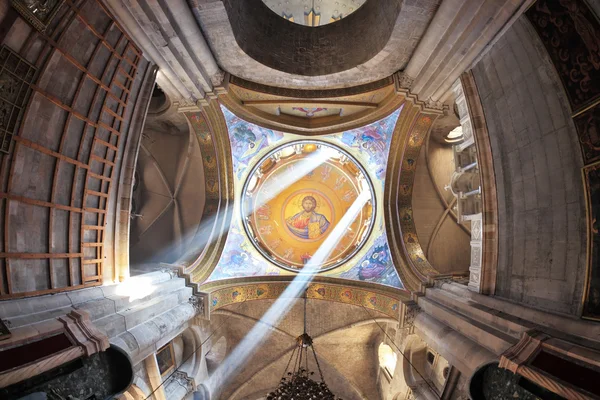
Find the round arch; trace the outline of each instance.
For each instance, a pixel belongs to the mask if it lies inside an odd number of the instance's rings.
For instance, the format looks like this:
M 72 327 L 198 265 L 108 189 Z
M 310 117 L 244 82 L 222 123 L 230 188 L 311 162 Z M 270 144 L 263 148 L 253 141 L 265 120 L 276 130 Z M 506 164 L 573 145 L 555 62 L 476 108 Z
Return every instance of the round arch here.
M 384 49 L 391 37 L 401 8 L 402 0 L 370 0 L 352 14 L 337 22 L 316 28 L 296 24 L 286 20 L 272 11 L 260 0 L 223 0 L 235 40 L 241 49 L 250 57 L 264 65 L 282 72 L 306 76 L 315 76 L 326 75 L 348 70 L 369 61 Z M 281 60 L 294 60 L 294 62 L 285 62 Z

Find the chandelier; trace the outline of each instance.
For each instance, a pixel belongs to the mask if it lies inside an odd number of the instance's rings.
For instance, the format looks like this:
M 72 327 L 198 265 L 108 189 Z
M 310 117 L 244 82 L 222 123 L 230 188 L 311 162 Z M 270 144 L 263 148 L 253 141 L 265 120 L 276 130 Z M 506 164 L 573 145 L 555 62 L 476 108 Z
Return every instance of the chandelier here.
M 325 383 L 318 359 L 313 346 L 313 341 L 306 331 L 306 309 L 307 297 L 305 292 L 304 301 L 304 332 L 296 340 L 296 346 L 293 351 L 277 389 L 267 395 L 267 400 L 302 400 L 306 399 L 323 400 L 341 400 L 334 395 Z M 310 378 L 315 374 L 309 368 L 309 359 L 311 354 L 320 376 L 320 382 L 315 381 Z

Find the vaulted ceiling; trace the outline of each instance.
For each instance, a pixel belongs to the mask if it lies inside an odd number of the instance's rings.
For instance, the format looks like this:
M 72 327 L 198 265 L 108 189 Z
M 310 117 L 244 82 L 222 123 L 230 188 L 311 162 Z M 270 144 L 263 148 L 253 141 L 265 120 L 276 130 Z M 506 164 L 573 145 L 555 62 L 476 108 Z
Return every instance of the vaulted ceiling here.
M 394 323 L 394 320 L 380 313 L 368 311 L 361 307 L 318 300 L 309 300 L 307 311 L 307 330 L 314 340 L 314 346 L 319 358 L 325 379 L 332 390 L 341 398 L 353 400 L 378 398 L 377 379 L 379 371 L 377 349 L 384 336 L 382 328 L 387 329 L 387 323 Z M 295 339 L 303 332 L 303 304 L 300 298 L 293 305 L 286 316 L 271 331 L 271 335 L 264 340 L 256 338 L 260 345 L 245 367 L 228 382 L 222 393 L 222 398 L 234 400 L 245 399 L 259 399 L 278 385 L 295 345 Z M 256 301 L 234 304 L 215 311 L 212 316 L 217 324 L 224 323 L 227 327 L 223 334 L 228 338 L 227 348 L 231 349 L 237 345 L 273 304 L 273 300 L 260 300 Z M 316 371 L 315 365 L 309 365 Z

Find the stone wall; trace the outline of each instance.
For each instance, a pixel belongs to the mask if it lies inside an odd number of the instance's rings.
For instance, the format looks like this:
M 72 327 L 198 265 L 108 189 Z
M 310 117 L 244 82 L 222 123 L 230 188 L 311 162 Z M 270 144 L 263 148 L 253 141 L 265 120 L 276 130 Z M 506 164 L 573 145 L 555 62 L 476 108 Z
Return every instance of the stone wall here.
M 1 23 L 4 32 L 2 58 L 9 65 L 28 66 L 33 74 L 22 87 L 28 89 L 20 114 L 21 122 L 16 125 L 7 141 L 7 153 L 1 154 L 0 185 L 0 298 L 46 293 L 97 285 L 113 281 L 116 277 L 113 246 L 117 189 L 120 177 L 122 156 L 130 132 L 145 112 L 143 96 L 139 96 L 144 84 L 152 84 L 154 77 L 149 75 L 150 65 L 136 45 L 115 22 L 102 3 L 95 0 L 85 0 L 76 8 L 66 1 L 43 33 L 38 32 L 12 9 L 0 10 Z M 11 93 L 10 82 L 0 89 L 3 107 Z
M 580 311 L 583 285 L 585 279 L 586 243 L 585 208 L 581 177 L 582 159 L 574 126 L 570 117 L 567 98 L 554 68 L 539 38 L 525 17 L 521 17 L 494 46 L 473 69 L 476 82 L 482 102 L 490 137 L 498 194 L 499 234 L 499 250 L 496 295 L 535 307 L 557 312 L 577 315 Z
M 353 68 L 371 59 L 384 48 L 390 37 L 400 10 L 400 0 L 372 0 L 363 5 L 359 10 L 338 22 L 315 28 L 291 23 L 273 12 L 260 0 L 247 0 L 242 2 L 234 0 L 225 0 L 224 3 L 236 41 L 242 50 L 251 57 L 262 64 L 280 71 L 306 76 L 314 76 L 331 74 Z
M 336 30 L 340 24 L 353 17 L 360 18 L 364 7 L 368 6 L 369 2 L 348 17 L 337 23 L 315 28 L 310 28 L 287 22 L 273 13 L 275 26 L 268 27 L 268 40 L 260 50 L 270 53 L 280 50 L 277 56 L 282 56 L 284 51 L 290 58 L 285 70 L 277 70 L 278 66 L 270 64 L 259 58 L 255 59 L 245 51 L 244 46 L 253 43 L 239 43 L 239 39 L 248 34 L 248 27 L 230 14 L 225 3 L 242 7 L 245 2 L 216 0 L 189 0 L 190 6 L 220 66 L 231 74 L 251 81 L 273 86 L 302 89 L 316 89 L 349 87 L 376 81 L 385 78 L 406 67 L 410 58 L 430 23 L 440 2 L 439 0 L 415 0 L 403 1 L 397 18 L 392 23 L 391 36 L 387 36 L 383 46 L 374 54 L 366 52 L 375 48 L 380 44 L 373 37 L 373 42 L 366 41 L 362 48 L 355 43 L 362 35 L 353 29 L 344 32 L 345 37 L 351 39 L 343 45 L 339 43 L 329 43 L 328 51 L 321 46 L 321 54 L 316 59 L 324 59 L 330 56 L 329 67 L 335 66 L 339 69 L 323 68 L 319 65 L 304 71 L 298 68 L 292 70 L 291 65 L 298 67 L 309 59 L 306 55 L 308 48 L 297 45 L 301 38 L 294 36 L 294 32 L 303 31 L 321 31 L 328 28 Z M 357 59 L 351 60 L 346 56 L 355 50 L 347 46 L 355 47 L 362 52 L 369 55 L 357 64 Z M 291 37 L 281 35 L 281 24 L 289 24 L 285 30 Z M 370 22 L 365 20 L 354 25 L 364 26 Z M 385 0 L 386 8 L 394 1 Z M 302 76 L 302 72 L 319 76 Z M 239 29 L 238 42 L 234 33 Z M 319 41 L 328 42 L 322 36 Z M 262 54 L 265 59 L 269 54 Z M 381 5 L 374 2 L 375 7 Z M 345 68 L 338 67 L 343 64 Z

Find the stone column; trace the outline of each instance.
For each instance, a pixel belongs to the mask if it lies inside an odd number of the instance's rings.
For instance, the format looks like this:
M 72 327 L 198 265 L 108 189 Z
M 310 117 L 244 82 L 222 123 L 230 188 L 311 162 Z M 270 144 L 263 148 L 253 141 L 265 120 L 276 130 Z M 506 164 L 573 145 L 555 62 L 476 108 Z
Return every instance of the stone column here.
M 426 289 L 426 297 L 436 301 L 472 320 L 478 321 L 488 329 L 494 329 L 505 333 L 514 338 L 514 343 L 521 339 L 522 334 L 532 328 L 541 327 L 550 332 L 554 331 L 569 335 L 580 340 L 586 347 L 600 348 L 600 324 L 582 319 L 576 319 L 565 316 L 531 308 L 522 305 L 499 297 L 479 294 L 469 290 L 466 286 L 453 282 L 446 282 L 441 284 L 439 289 L 435 288 Z
M 435 394 L 431 388 L 427 383 L 423 382 L 416 387 L 417 388 L 411 389 L 415 400 L 439 400 L 439 396 Z
M 193 399 L 196 400 L 210 400 L 210 393 L 206 387 L 202 384 L 197 387 L 197 389 L 194 393 L 194 395 Z
M 493 353 L 451 328 L 424 312 L 420 312 L 416 317 L 414 321 L 414 328 L 416 333 L 430 346 L 451 364 L 457 368 L 461 373 L 467 376 L 471 376 L 478 367 L 497 358 Z
M 162 386 L 162 377 L 158 365 L 157 359 L 155 353 L 153 353 L 144 360 L 145 367 L 150 381 L 151 388 L 154 392 L 154 398 L 157 400 L 167 400 L 165 394 L 164 386 Z

